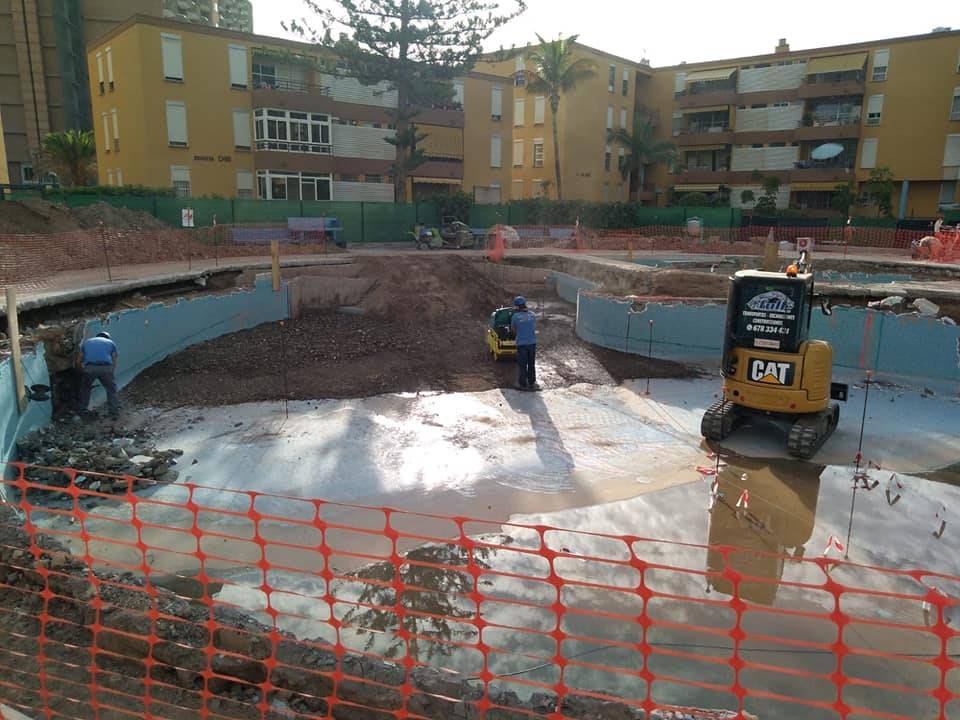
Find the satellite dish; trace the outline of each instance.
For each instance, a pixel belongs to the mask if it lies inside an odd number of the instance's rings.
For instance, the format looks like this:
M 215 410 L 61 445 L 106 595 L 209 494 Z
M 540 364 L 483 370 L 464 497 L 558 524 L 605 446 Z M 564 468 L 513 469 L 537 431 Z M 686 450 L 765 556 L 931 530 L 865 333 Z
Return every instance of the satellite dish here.
M 839 156 L 844 150 L 844 146 L 838 143 L 825 143 L 812 150 L 810 157 L 814 160 L 826 160 Z

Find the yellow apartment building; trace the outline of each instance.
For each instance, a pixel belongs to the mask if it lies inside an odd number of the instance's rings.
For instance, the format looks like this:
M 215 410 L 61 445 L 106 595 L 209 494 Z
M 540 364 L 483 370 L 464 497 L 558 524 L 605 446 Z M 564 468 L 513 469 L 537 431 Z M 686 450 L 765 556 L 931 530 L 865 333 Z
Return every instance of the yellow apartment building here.
M 643 111 L 642 103 L 638 105 L 637 86 L 653 72 L 648 65 L 628 60 L 579 43 L 574 43 L 574 59 L 588 59 L 593 65 L 595 74 L 561 97 L 558 121 L 562 181 L 564 198 L 603 201 L 628 200 L 630 189 L 618 170 L 624 150 L 608 143 L 607 129 L 632 128 L 634 112 Z M 509 152 L 512 166 L 512 176 L 510 198 L 515 200 L 542 196 L 556 197 L 551 108 L 547 96 L 527 90 L 528 75 L 534 68 L 526 58 L 532 47 L 509 51 L 507 59 L 489 58 L 477 67 L 483 71 L 509 79 L 514 91 L 512 133 Z
M 717 193 L 728 192 L 731 206 L 750 208 L 753 203 L 742 200 L 745 189 L 760 194 L 756 173 L 780 179 L 777 206 L 813 210 L 827 209 L 836 185 L 851 182 L 860 190 L 874 168 L 889 167 L 897 184 L 893 210 L 896 217 L 927 217 L 957 202 L 960 173 L 960 32 L 936 31 L 930 34 L 792 52 L 783 39 L 772 54 L 658 68 L 648 83 L 642 101 L 659 113 L 659 137 L 675 142 L 681 155 L 677 168 L 654 167 L 649 177 L 664 198 L 667 191 Z M 874 212 L 866 206 L 856 212 Z
M 395 148 L 386 141 L 394 135 L 390 112 L 397 105 L 396 93 L 385 83 L 369 86 L 333 71 L 334 61 L 313 45 L 136 15 L 88 46 L 88 67 L 97 140 L 98 173 L 101 184 L 138 184 L 174 188 L 183 196 L 259 197 L 263 199 L 392 201 Z M 415 199 L 462 189 L 487 202 L 499 201 L 501 189 L 509 186 L 510 167 L 493 157 L 493 148 L 506 145 L 502 128 L 511 117 L 495 119 L 491 106 L 509 107 L 513 93 L 501 78 L 473 73 L 454 82 L 455 96 L 449 106 L 424 111 L 414 120 L 426 137 L 421 145 L 428 159 L 409 178 L 408 197 Z M 112 56 L 114 71 L 112 81 L 103 74 L 103 57 Z

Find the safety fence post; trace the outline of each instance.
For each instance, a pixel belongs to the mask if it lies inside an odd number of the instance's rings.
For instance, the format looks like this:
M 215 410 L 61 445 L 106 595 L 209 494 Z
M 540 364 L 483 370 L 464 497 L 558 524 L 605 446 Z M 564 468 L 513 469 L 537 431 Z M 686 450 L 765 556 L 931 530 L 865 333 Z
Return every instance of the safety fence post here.
M 365 242 L 366 237 L 365 234 L 365 205 L 364 201 L 360 201 L 360 241 L 361 243 Z

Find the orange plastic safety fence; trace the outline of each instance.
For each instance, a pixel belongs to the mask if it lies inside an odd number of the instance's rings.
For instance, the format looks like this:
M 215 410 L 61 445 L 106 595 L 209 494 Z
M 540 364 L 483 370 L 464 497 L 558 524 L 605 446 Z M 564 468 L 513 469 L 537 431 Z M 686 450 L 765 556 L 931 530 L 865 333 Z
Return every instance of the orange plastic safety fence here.
M 147 485 L 150 481 L 56 469 L 59 485 L 36 482 L 37 468 L 12 463 L 0 509 L 0 702 L 34 717 L 100 719 L 140 718 L 437 718 L 764 718 L 957 718 L 956 634 L 949 625 L 959 579 L 915 569 L 887 569 L 730 546 L 709 546 L 346 504 L 185 484 Z

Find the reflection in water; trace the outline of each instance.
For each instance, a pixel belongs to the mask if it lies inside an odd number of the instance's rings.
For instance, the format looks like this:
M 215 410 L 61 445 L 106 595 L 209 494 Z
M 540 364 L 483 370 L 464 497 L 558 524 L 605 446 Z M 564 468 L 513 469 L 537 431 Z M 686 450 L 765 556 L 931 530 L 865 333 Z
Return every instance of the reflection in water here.
M 733 581 L 724 572 L 728 570 L 759 580 L 739 582 L 739 597 L 764 605 L 774 605 L 787 556 L 800 560 L 804 555 L 804 546 L 810 540 L 814 527 L 821 475 L 826 466 L 791 462 L 763 462 L 742 458 L 731 458 L 729 466 L 719 474 L 719 491 L 722 495 L 710 512 L 707 569 L 714 575 L 708 576 L 708 588 L 732 596 L 734 592 Z M 749 491 L 749 507 L 736 507 L 743 490 Z M 734 546 L 736 550 L 725 552 L 715 546 Z

